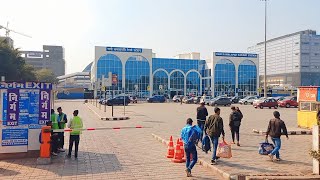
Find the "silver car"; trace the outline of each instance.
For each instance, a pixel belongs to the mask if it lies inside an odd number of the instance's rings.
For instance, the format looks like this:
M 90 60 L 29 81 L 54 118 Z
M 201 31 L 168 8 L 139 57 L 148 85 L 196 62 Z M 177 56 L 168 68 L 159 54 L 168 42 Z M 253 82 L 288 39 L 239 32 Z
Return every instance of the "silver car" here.
M 254 100 L 257 100 L 259 98 L 256 96 L 249 96 L 245 97 L 245 98 L 240 100 L 239 103 L 242 104 L 246 105 L 249 104 L 253 104 Z

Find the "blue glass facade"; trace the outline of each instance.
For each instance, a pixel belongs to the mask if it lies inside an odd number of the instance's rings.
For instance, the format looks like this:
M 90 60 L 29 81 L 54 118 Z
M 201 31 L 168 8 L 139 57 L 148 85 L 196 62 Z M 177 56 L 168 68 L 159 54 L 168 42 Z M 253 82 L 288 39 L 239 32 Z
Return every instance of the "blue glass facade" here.
M 176 94 L 189 95 L 202 95 L 204 94 L 211 95 L 214 90 L 214 96 L 227 95 L 231 96 L 236 95 L 236 89 L 239 89 L 239 95 L 255 94 L 257 90 L 257 81 L 258 75 L 256 64 L 248 57 L 242 57 L 244 54 L 238 54 L 244 59 L 239 59 L 231 61 L 232 58 L 218 56 L 212 67 L 208 67 L 205 60 L 185 59 L 163 58 L 152 58 L 148 54 L 144 55 L 140 52 L 131 55 L 121 53 L 129 53 L 127 52 L 116 53 L 108 52 L 100 57 L 92 66 L 96 71 L 96 78 L 101 79 L 103 74 L 108 79 L 108 73 L 116 74 L 118 78 L 117 85 L 113 88 L 118 91 L 115 94 L 122 93 L 124 89 L 127 94 L 134 94 L 140 97 L 147 97 L 153 94 L 166 94 L 172 97 Z M 108 91 L 113 90 L 109 86 Z M 87 71 L 90 67 L 90 64 L 86 69 Z
M 106 54 L 108 55 L 101 56 L 97 62 L 97 78 L 99 79 L 103 78 L 102 77 L 103 74 L 105 78 L 108 78 L 108 73 L 111 72 L 113 73 L 111 74 L 116 74 L 118 78 L 117 84 L 115 88 L 114 89 L 118 90 L 122 90 L 122 64 L 120 59 L 116 56 L 112 54 Z M 110 90 L 111 88 L 109 87 L 108 89 Z
M 214 71 L 214 90 L 215 96 L 224 95 L 226 94 L 230 96 L 235 94 L 236 82 L 236 73 L 235 66 L 233 62 L 227 59 L 221 59 L 216 63 Z
M 149 80 L 150 74 L 150 67 L 149 63 L 147 59 L 141 56 L 132 56 L 126 61 L 125 70 L 125 91 L 131 94 L 136 94 L 139 96 L 144 97 L 148 97 L 149 95 L 149 90 L 148 90 L 150 79 Z
M 161 58 L 152 58 L 152 67 L 154 74 L 153 88 L 153 92 L 159 94 L 164 93 L 168 93 L 171 97 L 175 94 L 192 94 L 199 95 L 202 93 L 201 84 L 202 84 L 201 79 L 205 71 L 205 67 L 206 63 L 204 60 L 177 59 Z M 159 86 L 164 89 L 160 90 Z M 163 84 L 159 84 L 161 80 Z
M 257 89 L 257 68 L 255 64 L 250 60 L 245 60 L 241 62 L 238 68 L 238 83 L 239 93 L 240 95 L 255 94 Z

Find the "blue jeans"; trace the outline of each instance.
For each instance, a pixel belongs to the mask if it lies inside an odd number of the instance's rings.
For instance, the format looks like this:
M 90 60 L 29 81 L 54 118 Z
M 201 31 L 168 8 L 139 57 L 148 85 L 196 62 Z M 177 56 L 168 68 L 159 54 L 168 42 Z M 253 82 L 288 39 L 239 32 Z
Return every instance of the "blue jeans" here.
M 213 151 L 212 160 L 216 160 L 216 154 L 218 145 L 219 137 L 212 136 L 214 137 L 210 137 L 212 141 L 213 147 Z
M 198 158 L 197 155 L 197 153 L 196 146 L 194 145 L 190 148 L 185 148 L 186 158 L 186 168 L 191 171 L 191 170 L 196 163 Z M 190 161 L 190 155 L 192 155 L 192 161 Z M 184 146 L 186 147 L 186 145 Z
M 272 140 L 275 146 L 274 150 L 270 153 L 273 155 L 276 155 L 276 158 L 280 158 L 279 149 L 280 151 L 281 145 L 281 139 L 279 138 L 272 138 Z
M 201 142 L 203 137 L 203 133 L 205 122 L 206 121 L 197 120 L 197 123 L 201 130 L 202 130 L 200 136 L 199 140 L 200 139 Z

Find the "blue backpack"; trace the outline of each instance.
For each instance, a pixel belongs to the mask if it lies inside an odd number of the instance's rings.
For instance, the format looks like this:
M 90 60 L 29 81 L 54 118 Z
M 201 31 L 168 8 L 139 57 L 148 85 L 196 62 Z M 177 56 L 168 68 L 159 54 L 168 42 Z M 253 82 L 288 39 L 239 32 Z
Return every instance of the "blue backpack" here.
M 207 135 L 203 138 L 202 143 L 202 150 L 206 153 L 208 153 L 209 149 L 211 152 L 211 144 L 210 139 L 208 135 Z

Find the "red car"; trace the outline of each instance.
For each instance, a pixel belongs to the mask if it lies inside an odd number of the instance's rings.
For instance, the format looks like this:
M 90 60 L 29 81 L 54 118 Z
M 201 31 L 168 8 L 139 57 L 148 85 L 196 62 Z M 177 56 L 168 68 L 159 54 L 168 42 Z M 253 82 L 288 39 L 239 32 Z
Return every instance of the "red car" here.
M 272 98 L 267 98 L 269 99 L 262 99 L 254 102 L 253 105 L 255 108 L 259 108 L 258 107 L 262 109 L 265 107 L 268 107 L 270 110 L 273 106 L 276 110 L 278 108 L 278 104 L 276 100 Z
M 289 97 L 287 97 L 284 99 L 278 102 L 278 104 L 280 107 L 284 107 L 289 108 L 293 106 L 294 107 L 298 107 L 297 97 L 293 96 Z

